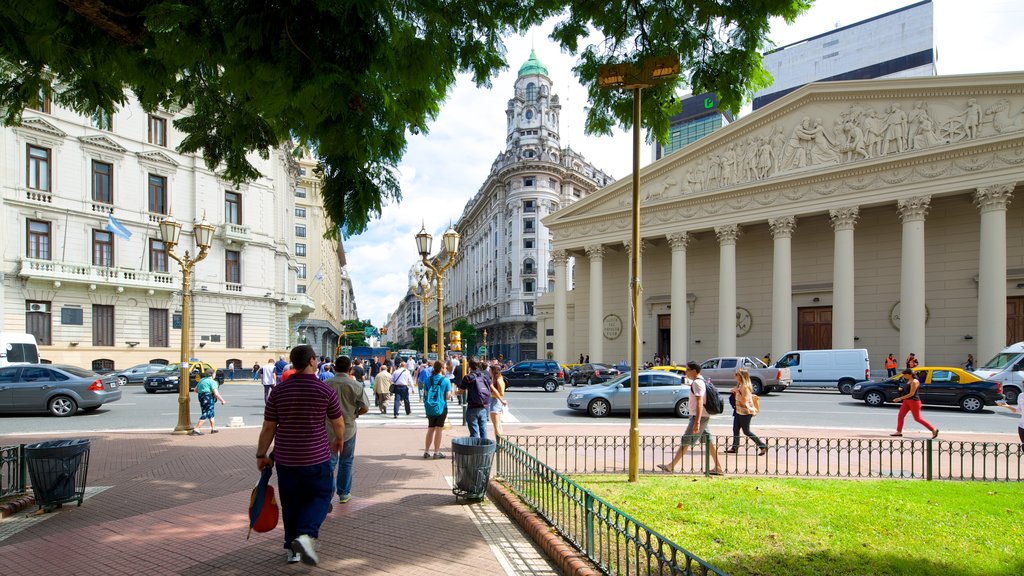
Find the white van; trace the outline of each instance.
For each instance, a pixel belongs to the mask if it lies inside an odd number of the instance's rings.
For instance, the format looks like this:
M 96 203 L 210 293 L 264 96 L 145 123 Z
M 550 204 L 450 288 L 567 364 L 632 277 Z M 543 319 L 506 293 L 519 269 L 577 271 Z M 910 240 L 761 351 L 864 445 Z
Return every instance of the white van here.
M 1015 405 L 1021 392 L 1024 388 L 1024 342 L 1019 342 L 1005 348 L 993 358 L 977 369 L 973 373 L 981 378 L 1002 383 L 1002 390 L 1008 404 Z
M 37 343 L 35 337 L 27 333 L 5 332 L 0 332 L 0 367 L 8 366 L 12 364 L 39 363 L 39 357 Z
M 851 394 L 855 384 L 870 379 L 870 365 L 867 349 L 832 349 L 830 350 L 802 350 L 787 352 L 775 364 L 775 368 L 788 368 L 792 379 L 791 388 L 828 388 L 837 387 L 842 394 Z

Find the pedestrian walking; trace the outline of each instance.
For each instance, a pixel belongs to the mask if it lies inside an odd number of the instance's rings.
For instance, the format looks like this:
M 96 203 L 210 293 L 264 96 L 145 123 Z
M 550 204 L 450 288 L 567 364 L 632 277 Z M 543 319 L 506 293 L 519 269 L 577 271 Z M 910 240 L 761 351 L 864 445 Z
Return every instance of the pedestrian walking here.
M 900 396 L 894 398 L 894 402 L 900 402 L 901 406 L 899 411 L 896 432 L 889 435 L 897 438 L 903 436 L 902 431 L 906 414 L 911 412 L 915 421 L 921 424 L 932 432 L 932 439 L 938 436 L 939 430 L 922 418 L 921 413 L 922 403 L 918 394 L 920 383 L 911 369 L 904 369 L 902 373 L 902 381 L 899 388 Z
M 254 364 L 252 370 L 252 381 L 260 381 L 260 376 L 261 368 L 257 360 Z
M 283 375 L 288 366 L 288 362 L 284 360 L 283 356 L 279 356 L 279 360 L 274 364 L 274 370 L 276 378 L 276 383 L 279 384 L 283 381 Z
M 418 370 L 417 371 L 417 385 L 419 393 L 419 398 L 422 403 L 423 400 L 424 387 L 432 372 L 431 368 L 428 362 L 426 360 L 422 361 Z
M 235 361 L 229 361 L 227 365 L 228 377 L 229 380 L 234 381 L 235 379 Z
M 767 445 L 749 429 L 752 419 L 759 411 L 759 401 L 757 396 L 753 394 L 749 371 L 743 367 L 736 371 L 735 377 L 736 383 L 730 396 L 730 402 L 733 408 L 733 431 L 732 446 L 724 452 L 737 454 L 739 445 L 739 435 L 741 431 L 756 444 L 759 449 L 758 456 L 766 455 Z
M 267 402 L 256 454 L 256 466 L 259 471 L 268 466 L 275 466 L 278 477 L 278 492 L 284 529 L 284 544 L 288 563 L 302 562 L 317 566 L 319 559 L 316 550 L 320 527 L 328 512 L 333 491 L 331 484 L 330 451 L 340 452 L 346 432 L 339 398 L 334 389 L 316 377 L 316 356 L 311 345 L 299 345 L 291 350 L 290 361 L 297 371 L 290 379 L 274 387 Z M 331 444 L 324 424 L 325 418 L 330 421 L 335 437 Z M 273 454 L 268 452 L 273 442 Z
M 272 358 L 261 368 L 261 379 L 264 390 L 264 398 L 266 403 L 272 390 L 276 385 L 278 381 L 275 364 Z
M 491 394 L 491 383 L 489 374 L 481 370 L 481 366 L 475 358 L 469 361 L 469 373 L 464 376 L 458 385 L 459 389 L 464 391 L 467 408 L 465 415 L 470 437 L 481 438 L 487 438 L 487 417 Z
M 431 374 L 424 386 L 424 407 L 428 422 L 424 445 L 424 459 L 431 458 L 431 446 L 433 446 L 433 458 L 438 459 L 445 458 L 440 449 L 440 444 L 442 437 L 442 432 L 447 416 L 447 404 L 450 399 L 452 389 L 450 380 L 447 376 L 442 362 L 438 360 L 434 362 Z
M 885 361 L 885 367 L 887 371 L 887 377 L 891 378 L 897 375 L 897 361 L 893 353 L 890 353 Z
M 226 403 L 219 392 L 217 382 L 213 377 L 213 371 L 207 370 L 202 378 L 197 385 L 196 389 L 201 409 L 201 415 L 196 425 L 189 434 L 193 436 L 203 435 L 200 429 L 205 421 L 209 421 L 211 433 L 217 433 L 218 431 L 215 426 L 215 406 L 218 401 L 223 405 Z
M 394 418 L 398 419 L 399 405 L 404 404 L 405 411 L 406 415 L 411 415 L 410 396 L 409 398 L 410 388 L 413 384 L 413 379 L 407 365 L 399 361 L 394 371 L 391 376 L 393 386 L 394 402 Z
M 975 362 L 974 359 L 973 354 L 969 353 L 966 361 L 964 364 L 964 369 L 967 371 L 973 371 Z
M 1024 447 L 1024 394 L 1019 394 L 1017 400 L 1017 406 L 1013 407 L 1004 401 L 996 402 L 997 406 L 1005 408 L 1016 414 L 1021 415 L 1017 430 L 1023 449 Z
M 387 410 L 387 405 L 390 394 L 390 390 L 392 383 L 390 362 L 385 362 L 380 368 L 378 373 L 374 380 L 374 386 L 375 404 L 379 409 L 381 414 L 386 414 Z
M 489 367 L 491 382 L 490 390 L 491 396 L 488 411 L 489 415 L 496 437 L 503 435 L 502 422 L 502 418 L 508 404 L 505 398 L 505 382 L 499 365 L 493 365 Z
M 676 452 L 668 465 L 658 465 L 659 469 L 668 472 L 672 472 L 676 465 L 680 463 L 687 450 L 697 443 L 706 433 L 709 437 L 708 425 L 710 420 L 710 415 L 706 412 L 704 403 L 707 392 L 706 382 L 700 374 L 700 366 L 691 360 L 686 366 L 686 378 L 690 388 L 690 393 L 688 401 L 688 408 L 690 416 L 686 431 L 682 438 L 682 445 Z M 719 460 L 717 449 L 712 441 L 708 443 L 709 450 L 715 466 L 709 473 L 713 475 L 723 475 Z
M 326 382 L 337 393 L 345 426 L 344 442 L 340 451 L 331 450 L 330 463 L 332 472 L 336 474 L 335 488 L 340 504 L 347 503 L 351 498 L 352 478 L 356 440 L 356 418 L 368 411 L 364 398 L 362 383 L 352 373 L 353 367 L 348 356 L 340 356 L 336 361 L 336 374 Z M 327 427 L 329 439 L 333 441 L 333 430 L 328 420 Z
M 465 376 L 463 364 L 460 362 L 455 362 L 452 372 L 453 376 L 453 385 L 457 388 Z M 465 398 L 460 389 L 460 391 L 456 394 L 458 403 L 461 407 L 465 402 Z

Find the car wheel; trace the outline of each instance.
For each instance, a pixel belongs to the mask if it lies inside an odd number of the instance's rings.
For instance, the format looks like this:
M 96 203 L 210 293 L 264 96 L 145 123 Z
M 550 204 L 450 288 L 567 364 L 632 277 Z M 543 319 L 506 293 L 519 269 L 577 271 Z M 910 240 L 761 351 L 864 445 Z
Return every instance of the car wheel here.
M 687 401 L 688 400 L 684 399 L 677 402 L 674 409 L 674 413 L 676 417 L 681 418 L 689 418 L 690 416 L 688 409 Z
M 758 379 L 751 379 L 752 392 L 756 395 L 760 395 L 765 394 L 765 391 L 762 382 Z
M 118 376 L 117 378 L 118 382 L 121 387 L 127 386 L 129 382 L 127 377 L 125 376 Z
M 876 407 L 881 406 L 885 403 L 885 398 L 882 392 L 878 391 L 870 391 L 865 394 L 864 399 L 865 403 L 870 406 Z
M 838 388 L 841 394 L 847 395 L 852 394 L 855 382 L 851 380 L 841 380 L 838 384 Z
M 1004 388 L 1004 394 L 1006 403 L 1012 405 L 1016 404 L 1018 400 L 1020 392 L 1018 389 L 1012 387 Z
M 53 416 L 60 417 L 67 417 L 78 411 L 77 403 L 70 397 L 61 395 L 53 397 L 48 403 L 48 410 Z
M 543 386 L 545 391 L 550 392 L 555 392 L 558 386 L 557 381 L 552 380 L 545 381 Z
M 610 405 L 607 400 L 600 398 L 591 401 L 588 407 L 588 411 L 589 415 L 596 418 L 605 417 L 610 414 Z
M 966 412 L 973 413 L 981 412 L 984 407 L 984 401 L 976 396 L 970 395 L 962 398 L 959 403 L 962 410 Z

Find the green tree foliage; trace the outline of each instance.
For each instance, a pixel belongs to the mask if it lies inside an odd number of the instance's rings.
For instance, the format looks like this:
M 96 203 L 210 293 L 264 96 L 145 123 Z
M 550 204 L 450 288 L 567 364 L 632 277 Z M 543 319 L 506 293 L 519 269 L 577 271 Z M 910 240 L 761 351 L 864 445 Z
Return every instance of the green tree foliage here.
M 255 152 L 266 158 L 271 149 L 291 142 L 313 151 L 318 159 L 326 212 L 337 226 L 327 229 L 347 236 L 361 232 L 387 202 L 402 198 L 396 171 L 411 133 L 426 132 L 459 73 L 468 72 L 479 86 L 489 86 L 490 77 L 507 66 L 502 36 L 524 32 L 550 16 L 561 15 L 552 38 L 581 58 L 575 70 L 589 91 L 588 133 L 607 133 L 614 125 L 632 126 L 629 92 L 597 90 L 597 69 L 603 63 L 636 61 L 650 55 L 679 54 L 689 77 L 646 91 L 643 123 L 659 140 L 667 138 L 668 117 L 679 107 L 671 102 L 681 84 L 717 92 L 724 107 L 737 110 L 744 97 L 769 81 L 760 61 L 770 16 L 794 19 L 812 0 L 414 0 L 403 2 L 378 0 L 5 0 L 0 6 L 0 103 L 6 124 L 17 123 L 25 106 L 47 90 L 55 103 L 88 116 L 99 108 L 111 114 L 133 94 L 146 109 L 184 109 L 175 126 L 186 135 L 178 150 L 202 155 L 208 165 L 236 184 L 259 176 L 246 156 Z M 595 29 L 605 40 L 581 49 L 580 43 Z
M 408 348 L 416 350 L 420 354 L 422 354 L 423 348 L 423 328 L 413 328 L 410 332 L 412 337 L 412 341 Z M 428 328 L 428 344 L 433 345 L 437 343 L 436 330 L 433 328 Z
M 367 327 L 373 328 L 372 323 L 368 320 L 344 320 L 342 323 L 342 330 L 347 333 L 340 338 L 343 345 L 358 346 L 367 346 L 368 343 L 365 337 L 364 332 Z
M 461 339 L 463 347 L 462 353 L 468 357 L 477 355 L 478 335 L 476 328 L 465 319 L 460 317 L 453 324 L 451 330 L 457 331 L 461 332 Z

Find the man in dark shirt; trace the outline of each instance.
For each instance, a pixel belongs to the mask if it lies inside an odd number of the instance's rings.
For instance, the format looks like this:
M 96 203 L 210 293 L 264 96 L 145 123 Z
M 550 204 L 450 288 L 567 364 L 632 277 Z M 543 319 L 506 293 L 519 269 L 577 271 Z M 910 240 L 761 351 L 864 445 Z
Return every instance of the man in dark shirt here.
M 340 451 L 345 437 L 345 426 L 338 396 L 334 389 L 317 378 L 317 361 L 312 346 L 301 345 L 291 349 L 290 360 L 296 371 L 290 378 L 274 387 L 267 400 L 257 451 L 257 470 L 274 464 L 278 475 L 278 488 L 284 527 L 284 546 L 288 552 L 288 563 L 300 561 L 312 565 L 318 564 L 316 545 L 320 526 L 328 513 L 333 491 L 333 476 L 329 461 L 331 450 Z M 333 442 L 328 443 L 328 434 L 324 424 L 325 419 L 329 420 L 335 435 Z M 275 451 L 267 457 L 273 441 Z
M 456 385 L 456 386 L 461 388 L 458 384 L 462 382 L 464 375 L 463 364 L 460 362 L 455 362 L 455 367 L 453 373 L 454 380 L 453 381 Z M 458 403 L 459 405 L 463 405 L 465 403 L 464 394 L 460 391 L 457 395 Z
M 491 396 L 490 392 L 491 380 L 485 364 L 474 359 L 469 360 L 469 373 L 459 381 L 458 387 L 465 391 L 467 407 L 466 413 L 466 420 L 469 431 L 470 437 L 487 438 L 487 428 L 488 410 Z
M 279 356 L 279 360 L 274 364 L 274 370 L 276 378 L 276 383 L 279 384 L 282 382 L 283 374 L 287 367 L 288 363 L 283 358 L 283 356 Z

